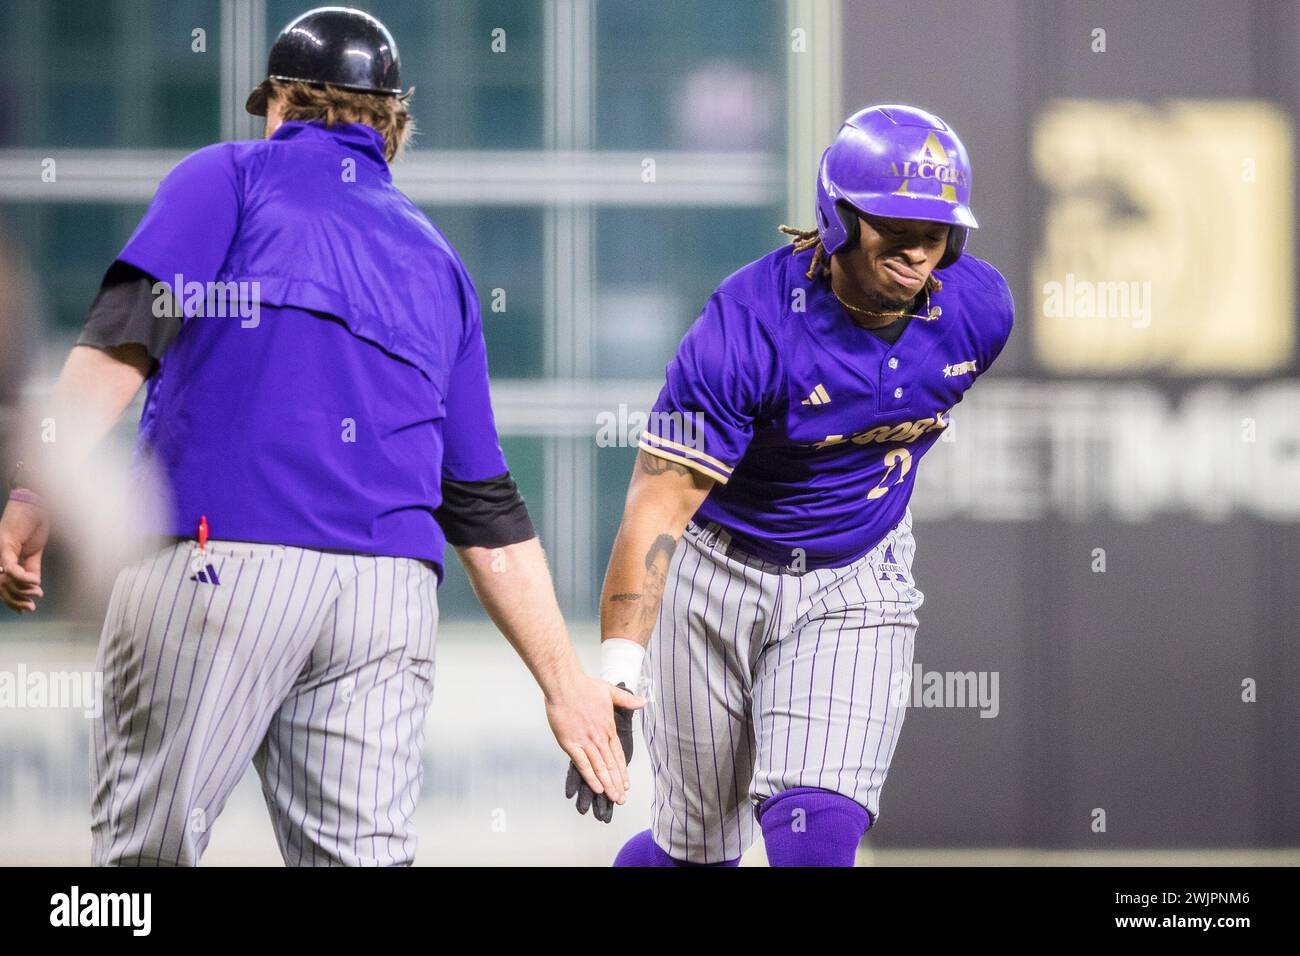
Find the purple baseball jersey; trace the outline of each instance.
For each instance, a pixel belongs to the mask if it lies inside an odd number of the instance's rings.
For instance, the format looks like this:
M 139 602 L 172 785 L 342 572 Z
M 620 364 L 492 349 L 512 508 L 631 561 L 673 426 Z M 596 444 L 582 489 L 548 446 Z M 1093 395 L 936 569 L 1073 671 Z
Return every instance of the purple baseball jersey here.
M 682 341 L 639 444 L 643 451 L 687 465 L 718 481 L 694 519 L 721 525 L 741 549 L 772 563 L 813 569 L 845 566 L 871 551 L 902 519 L 914 485 L 917 463 L 948 426 L 950 411 L 999 354 L 1012 331 L 1013 301 L 1005 279 L 990 264 L 966 254 L 936 276 L 943 282 L 923 316 L 913 318 L 893 346 L 854 323 L 826 282 L 806 279 L 812 253 L 785 246 L 739 270 L 721 284 Z
M 442 477 L 473 482 L 507 471 L 493 420 L 478 299 L 467 272 L 447 240 L 392 183 L 379 132 L 365 125 L 286 122 L 266 141 L 225 143 L 202 149 L 181 162 L 164 180 L 145 216 L 119 257 L 171 287 L 185 307 L 184 325 L 151 378 L 140 428 L 139 452 L 156 463 L 172 497 L 160 533 L 191 538 L 204 514 L 214 538 L 442 562 L 444 537 L 435 519 Z M 245 307 L 257 301 L 255 320 L 185 290 L 226 283 Z

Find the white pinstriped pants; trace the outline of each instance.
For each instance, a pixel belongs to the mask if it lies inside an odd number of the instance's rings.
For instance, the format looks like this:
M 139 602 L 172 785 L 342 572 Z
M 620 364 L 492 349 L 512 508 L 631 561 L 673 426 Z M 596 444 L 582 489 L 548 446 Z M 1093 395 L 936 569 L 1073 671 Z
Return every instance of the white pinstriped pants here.
M 796 787 L 824 788 L 854 799 L 877 820 L 881 793 L 905 714 L 919 609 L 925 596 L 915 587 L 910 568 L 915 552 L 910 511 L 872 552 L 845 567 L 797 573 L 733 550 L 721 528 L 690 526 L 675 552 L 645 666 L 650 702 L 643 712 L 643 730 L 654 771 L 653 834 L 658 845 L 676 859 L 709 864 L 740 857 L 754 840 L 755 807 L 768 797 Z
M 193 542 L 179 542 L 122 571 L 115 584 L 100 643 L 98 669 L 103 673 L 104 707 L 92 740 L 92 852 L 95 865 L 196 865 L 208 843 L 211 827 L 251 761 L 257 769 L 282 855 L 288 865 L 410 865 L 418 841 L 409 821 L 420 792 L 425 721 L 433 687 L 437 577 L 431 565 L 414 559 L 329 553 L 296 547 L 209 541 L 201 575 L 192 562 Z

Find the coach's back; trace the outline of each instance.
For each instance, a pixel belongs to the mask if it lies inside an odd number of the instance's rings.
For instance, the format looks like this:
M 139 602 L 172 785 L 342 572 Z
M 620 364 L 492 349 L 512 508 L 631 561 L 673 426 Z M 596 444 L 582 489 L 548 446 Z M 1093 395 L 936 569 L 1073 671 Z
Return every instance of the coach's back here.
M 165 533 L 189 537 L 205 514 L 214 537 L 377 554 L 402 554 L 441 562 L 443 538 L 434 517 L 444 465 L 457 477 L 472 481 L 506 471 L 492 425 L 477 297 L 463 264 L 442 235 L 392 183 L 380 133 L 365 125 L 286 122 L 266 141 L 221 144 L 197 151 L 170 173 L 119 258 L 171 287 L 185 313 L 183 328 L 150 381 L 139 446 L 166 478 L 172 499 Z M 449 447 L 442 423 L 450 418 L 457 424 Z M 238 296 L 238 310 L 221 296 Z

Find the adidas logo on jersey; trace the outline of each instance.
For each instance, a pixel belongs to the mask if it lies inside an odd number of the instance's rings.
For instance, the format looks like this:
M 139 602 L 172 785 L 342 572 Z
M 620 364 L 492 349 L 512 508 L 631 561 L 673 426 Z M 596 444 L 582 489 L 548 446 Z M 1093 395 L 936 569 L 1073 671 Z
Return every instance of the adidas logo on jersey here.
M 831 399 L 823 384 L 819 383 L 808 397 L 801 402 L 801 405 L 821 405 L 830 403 Z
M 943 369 L 944 378 L 948 378 L 966 374 L 973 374 L 976 370 L 976 360 L 969 360 L 961 363 L 946 365 Z

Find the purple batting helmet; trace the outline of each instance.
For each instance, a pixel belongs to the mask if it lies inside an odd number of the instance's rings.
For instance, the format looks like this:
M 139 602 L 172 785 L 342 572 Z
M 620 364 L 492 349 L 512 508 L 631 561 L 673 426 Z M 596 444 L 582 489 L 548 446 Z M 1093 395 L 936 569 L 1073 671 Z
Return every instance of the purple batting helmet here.
M 937 267 L 948 267 L 962 255 L 969 229 L 979 227 L 970 209 L 971 175 L 968 154 L 954 131 L 937 116 L 913 107 L 900 105 L 878 105 L 861 110 L 846 120 L 821 158 L 817 188 L 817 218 L 822 244 L 829 256 L 857 237 L 858 212 L 886 218 L 918 219 L 950 224 L 947 248 Z

